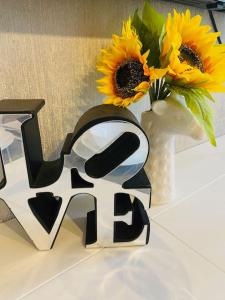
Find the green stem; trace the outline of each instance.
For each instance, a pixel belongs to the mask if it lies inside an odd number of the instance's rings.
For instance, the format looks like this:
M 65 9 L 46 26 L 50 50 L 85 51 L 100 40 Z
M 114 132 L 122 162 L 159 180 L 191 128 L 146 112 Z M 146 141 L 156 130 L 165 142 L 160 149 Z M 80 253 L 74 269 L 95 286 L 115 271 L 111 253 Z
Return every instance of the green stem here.
M 163 100 L 170 94 L 170 92 L 167 87 L 167 84 L 164 82 L 160 91 L 160 99 Z
M 167 84 L 164 79 L 159 79 L 161 80 L 157 80 L 154 82 L 149 90 L 150 104 L 152 107 L 152 103 L 155 101 L 160 100 L 164 100 L 170 93 L 169 88 L 168 90 Z
M 149 90 L 150 104 L 151 108 L 152 106 L 152 104 L 154 100 L 153 90 L 152 86 Z
M 160 89 L 161 84 L 159 80 L 157 80 L 155 81 L 156 91 L 156 95 L 155 100 L 158 100 L 159 99 L 159 95 Z

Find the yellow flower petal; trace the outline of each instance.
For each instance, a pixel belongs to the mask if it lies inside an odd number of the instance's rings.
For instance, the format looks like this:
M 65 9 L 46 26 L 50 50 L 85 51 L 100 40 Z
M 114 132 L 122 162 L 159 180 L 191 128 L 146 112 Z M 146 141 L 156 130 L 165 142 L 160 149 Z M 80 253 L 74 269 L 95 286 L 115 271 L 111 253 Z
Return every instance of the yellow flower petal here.
M 155 68 L 151 68 L 150 71 L 150 80 L 152 81 L 158 79 L 159 79 L 165 76 L 168 71 L 168 68 L 160 69 Z
M 200 24 L 202 19 L 199 15 L 192 17 L 189 10 L 181 14 L 174 10 L 174 15 L 169 14 L 165 26 L 165 36 L 162 43 L 161 59 L 162 65 L 168 67 L 168 73 L 174 80 L 178 80 L 191 86 L 199 87 L 203 87 L 211 91 L 220 91 L 224 90 L 225 74 L 225 45 L 216 45 L 217 37 L 221 34 L 219 33 L 210 32 L 211 27 L 209 26 Z M 185 53 L 185 59 L 181 58 L 183 54 L 181 49 L 181 45 L 186 46 L 190 54 L 188 60 L 188 52 Z M 191 59 L 194 55 L 195 60 Z
M 143 54 L 142 53 L 142 44 L 136 32 L 132 26 L 130 17 L 123 25 L 122 32 L 122 36 L 114 35 L 112 37 L 112 44 L 105 49 L 102 49 L 101 54 L 98 60 L 96 69 L 104 75 L 101 79 L 97 80 L 98 86 L 98 91 L 108 96 L 104 101 L 105 104 L 112 104 L 117 106 L 126 107 L 134 102 L 140 100 L 149 89 L 151 84 L 151 82 L 164 76 L 168 72 L 168 68 L 160 69 L 149 68 L 147 64 L 147 59 L 149 55 L 151 55 L 150 49 Z M 121 73 L 119 73 L 126 64 L 130 63 L 129 67 L 130 69 L 135 61 L 134 67 L 137 62 L 143 66 L 143 70 L 137 69 L 140 74 L 139 79 L 136 72 L 130 72 L 131 79 L 126 77 L 129 76 L 129 72 L 125 71 L 125 79 L 120 82 L 119 77 L 121 80 Z M 132 74 L 136 74 L 137 78 L 132 78 Z M 175 41 L 176 46 L 180 42 L 179 40 Z M 129 84 L 126 87 L 126 80 Z M 138 86 L 135 86 L 136 82 Z
M 144 81 L 145 82 L 141 82 L 134 90 L 137 92 L 141 92 L 143 94 L 147 93 L 149 89 L 150 85 L 150 82 Z

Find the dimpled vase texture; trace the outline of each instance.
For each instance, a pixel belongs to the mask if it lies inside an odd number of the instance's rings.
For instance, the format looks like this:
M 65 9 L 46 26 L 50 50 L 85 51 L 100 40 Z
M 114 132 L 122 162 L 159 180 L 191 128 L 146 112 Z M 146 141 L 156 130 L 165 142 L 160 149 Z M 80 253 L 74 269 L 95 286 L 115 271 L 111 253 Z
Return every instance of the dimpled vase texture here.
M 163 131 L 158 125 L 156 121 L 154 116 L 154 112 L 151 111 L 142 113 L 142 126 L 146 133 L 148 137 L 150 144 L 150 151 L 149 158 L 145 166 L 145 170 L 150 178 L 152 187 L 152 205 L 159 205 L 173 200 L 175 196 L 175 175 L 174 160 L 175 142 L 175 138 L 173 134 L 169 134 Z

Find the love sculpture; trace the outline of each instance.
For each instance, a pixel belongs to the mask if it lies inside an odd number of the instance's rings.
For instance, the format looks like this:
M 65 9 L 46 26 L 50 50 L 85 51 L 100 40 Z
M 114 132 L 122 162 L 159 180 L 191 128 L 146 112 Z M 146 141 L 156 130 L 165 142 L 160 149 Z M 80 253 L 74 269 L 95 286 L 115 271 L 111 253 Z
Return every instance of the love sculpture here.
M 70 201 L 75 196 L 79 194 L 89 194 L 95 197 L 95 210 L 87 212 L 86 233 L 86 247 L 107 247 L 141 245 L 148 243 L 150 228 L 149 220 L 146 211 L 150 206 L 150 197 L 151 189 L 149 181 L 143 168 L 148 156 L 149 146 L 146 136 L 134 116 L 129 110 L 109 105 L 99 105 L 89 110 L 81 117 L 76 126 L 74 132 L 67 135 L 59 158 L 53 161 L 44 161 L 42 150 L 37 114 L 44 104 L 44 100 L 1 100 L 0 105 L 0 143 L 1 151 L 0 174 L 0 196 L 15 216 L 36 246 L 39 250 L 49 250 L 53 245 Z

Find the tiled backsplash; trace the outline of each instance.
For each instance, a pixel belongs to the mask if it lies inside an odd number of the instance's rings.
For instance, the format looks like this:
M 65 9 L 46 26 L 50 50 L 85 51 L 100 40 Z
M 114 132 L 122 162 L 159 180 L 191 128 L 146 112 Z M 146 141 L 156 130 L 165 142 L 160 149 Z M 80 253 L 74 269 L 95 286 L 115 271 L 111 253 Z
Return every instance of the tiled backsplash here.
M 95 69 L 95 61 L 101 47 L 109 42 L 113 32 L 120 33 L 122 20 L 128 17 L 139 4 L 141 8 L 144 1 L 132 0 L 95 0 L 58 0 L 14 0 L 10 1 L 0 0 L 1 13 L 0 24 L 0 42 L 1 46 L 0 59 L 0 99 L 7 98 L 46 98 L 46 106 L 40 114 L 40 124 L 45 156 L 56 157 L 60 150 L 62 142 L 67 132 L 72 131 L 80 115 L 90 107 L 102 103 L 102 96 L 97 93 L 95 85 L 96 74 Z M 215 96 L 217 101 L 215 108 L 216 113 L 215 122 L 217 135 L 225 134 L 225 95 L 219 94 Z M 174 4 L 161 1 L 153 1 L 153 5 L 160 11 L 166 14 L 174 8 Z M 177 150 L 180 151 L 196 144 L 191 139 L 180 136 L 177 140 Z M 147 98 L 130 109 L 140 118 L 140 113 L 148 107 Z M 225 13 L 215 13 L 218 27 L 221 31 L 225 26 Z M 201 13 L 204 23 L 210 23 L 207 11 L 191 8 L 192 13 Z M 0 202 L 0 222 L 5 214 L 5 210 Z M 184 6 L 176 4 L 177 10 L 182 10 Z M 222 35 L 222 41 L 225 41 L 225 31 Z

